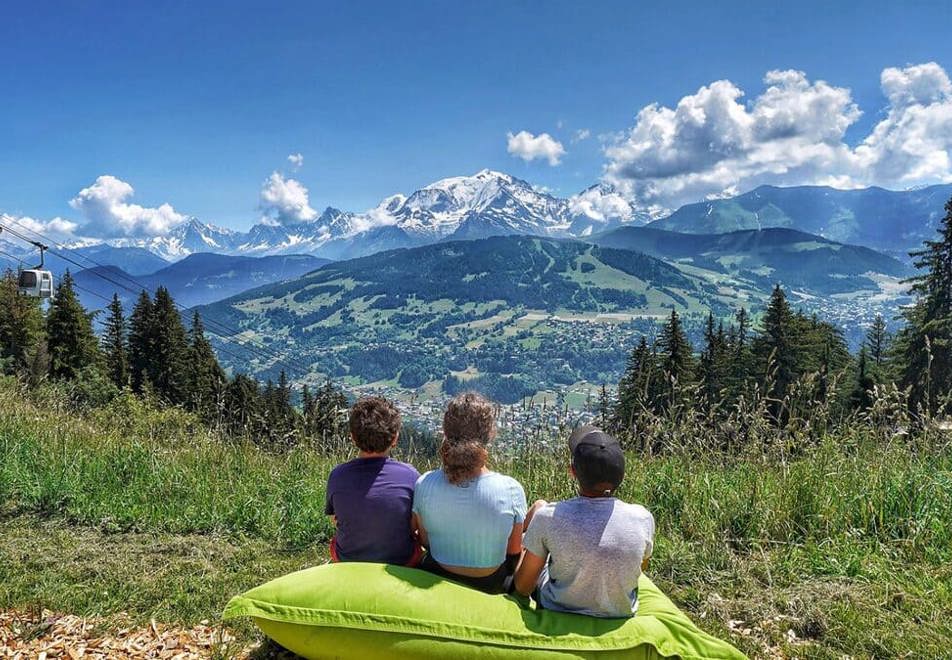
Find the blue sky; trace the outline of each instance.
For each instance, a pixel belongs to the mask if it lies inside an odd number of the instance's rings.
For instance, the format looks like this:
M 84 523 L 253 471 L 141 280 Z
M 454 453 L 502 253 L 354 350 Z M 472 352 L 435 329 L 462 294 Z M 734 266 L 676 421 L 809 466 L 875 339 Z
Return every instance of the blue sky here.
M 123 200 L 152 208 L 167 202 L 176 212 L 241 229 L 258 220 L 262 185 L 275 169 L 308 189 L 310 206 L 364 210 L 395 191 L 407 193 L 438 178 L 471 173 L 486 167 L 506 171 L 568 197 L 608 173 L 631 195 L 667 207 L 702 193 L 761 183 L 842 182 L 896 184 L 945 179 L 952 136 L 942 136 L 920 160 L 930 165 L 897 165 L 897 158 L 848 152 L 794 164 L 785 175 L 751 171 L 732 182 L 716 174 L 687 177 L 693 155 L 684 149 L 660 163 L 623 139 L 641 109 L 655 102 L 667 108 L 717 81 L 728 80 L 745 94 L 738 103 L 753 102 L 764 90 L 767 71 L 797 70 L 849 93 L 831 107 L 849 117 L 835 141 L 823 127 L 821 142 L 857 147 L 897 104 L 884 96 L 883 71 L 896 66 L 905 89 L 922 89 L 902 67 L 927 63 L 939 65 L 922 75 L 935 91 L 915 100 L 922 107 L 946 102 L 949 95 L 938 72 L 952 71 L 952 3 L 788 3 L 783 7 L 679 2 L 647 7 L 633 2 L 201 3 L 131 2 L 5 3 L 0 22 L 0 212 L 43 219 L 61 216 L 81 223 L 97 211 L 68 202 L 103 174 L 118 178 L 135 189 Z M 507 152 L 507 133 L 549 134 L 565 150 L 556 166 L 543 157 L 527 162 Z M 934 108 L 923 131 L 952 130 L 943 108 Z M 295 171 L 286 159 L 292 152 L 304 155 L 304 165 Z M 744 150 L 762 157 L 747 137 Z M 637 177 L 648 168 L 651 181 Z

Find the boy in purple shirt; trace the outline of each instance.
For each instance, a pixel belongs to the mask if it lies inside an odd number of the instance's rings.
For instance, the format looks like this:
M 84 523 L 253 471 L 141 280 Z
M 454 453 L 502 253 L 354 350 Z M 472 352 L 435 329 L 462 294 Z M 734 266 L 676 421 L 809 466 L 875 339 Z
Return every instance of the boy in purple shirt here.
M 352 440 L 359 449 L 358 457 L 335 467 L 329 474 L 325 512 L 331 516 L 337 530 L 330 546 L 332 561 L 357 561 L 415 565 L 422 553 L 411 531 L 411 518 L 414 487 L 419 474 L 413 466 L 392 459 L 389 454 L 397 442 L 401 425 L 401 415 L 391 402 L 379 397 L 359 399 L 351 409 L 349 423 Z

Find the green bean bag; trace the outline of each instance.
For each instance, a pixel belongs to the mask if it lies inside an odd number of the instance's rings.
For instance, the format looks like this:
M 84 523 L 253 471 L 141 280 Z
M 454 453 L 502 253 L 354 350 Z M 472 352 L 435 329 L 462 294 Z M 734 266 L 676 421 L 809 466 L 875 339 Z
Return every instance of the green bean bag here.
M 225 619 L 249 615 L 266 635 L 288 649 L 308 659 L 330 658 L 372 660 L 451 658 L 489 658 L 531 660 L 563 660 L 575 658 L 644 660 L 676 656 L 686 659 L 737 659 L 745 656 L 728 644 L 702 632 L 644 575 L 639 584 L 639 615 L 629 619 L 602 619 L 531 608 L 513 596 L 488 595 L 420 570 L 372 563 L 340 563 L 325 565 L 286 575 L 231 599 L 224 612 Z

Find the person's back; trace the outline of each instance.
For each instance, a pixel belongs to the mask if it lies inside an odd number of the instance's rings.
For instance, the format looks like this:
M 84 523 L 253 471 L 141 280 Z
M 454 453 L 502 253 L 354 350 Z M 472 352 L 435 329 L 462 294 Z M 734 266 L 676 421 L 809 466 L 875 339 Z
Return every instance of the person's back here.
M 417 483 L 413 519 L 420 541 L 428 550 L 420 564 L 420 568 L 490 593 L 501 593 L 520 556 L 522 527 L 526 512 L 525 494 L 520 484 L 510 477 L 493 472 L 486 467 L 488 456 L 487 446 L 495 436 L 495 411 L 492 403 L 477 394 L 469 392 L 454 397 L 447 405 L 443 423 L 444 438 L 440 448 L 442 468 L 425 474 Z
M 613 497 L 592 498 L 579 496 L 565 501 L 548 504 L 536 510 L 523 540 L 525 548 L 537 556 L 549 558 L 545 574 L 538 587 L 538 600 L 544 608 L 603 617 L 630 617 L 637 608 L 637 586 L 643 561 L 651 555 L 654 524 L 652 515 L 642 506 L 625 502 Z
M 525 514 L 525 495 L 519 483 L 511 477 L 495 472 L 486 472 L 459 484 L 451 484 L 442 468 L 424 474 L 416 484 L 414 508 L 427 532 L 430 553 L 435 560 L 445 566 L 480 568 L 497 568 L 506 558 L 506 548 L 514 526 L 522 521 Z
M 352 409 L 350 419 L 351 436 L 360 451 L 357 458 L 335 467 L 329 475 L 327 487 L 326 513 L 332 516 L 337 530 L 330 549 L 334 561 L 363 561 L 402 564 L 415 563 L 419 553 L 411 528 L 414 486 L 420 474 L 412 466 L 392 459 L 388 453 L 396 443 L 401 423 L 400 415 L 390 402 L 379 397 L 359 400 Z
M 568 441 L 572 459 L 571 473 L 577 481 L 579 496 L 565 501 L 553 503 L 537 502 L 527 517 L 527 527 L 523 539 L 524 553 L 514 580 L 515 590 L 524 595 L 533 594 L 543 608 L 602 617 L 631 617 L 637 609 L 637 582 L 652 553 L 655 527 L 653 516 L 643 506 L 626 503 L 613 496 L 624 477 L 625 463 L 624 453 L 616 440 L 594 427 L 584 426 L 575 430 Z

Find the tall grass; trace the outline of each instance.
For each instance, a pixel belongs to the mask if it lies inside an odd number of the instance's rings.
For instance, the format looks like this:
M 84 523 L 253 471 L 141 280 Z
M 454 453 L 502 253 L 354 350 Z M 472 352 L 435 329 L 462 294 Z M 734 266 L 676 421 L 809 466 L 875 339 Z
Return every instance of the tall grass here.
M 252 445 L 221 442 L 181 411 L 151 409 L 133 397 L 120 397 L 107 408 L 81 416 L 66 408 L 54 389 L 28 393 L 9 378 L 0 384 L 0 499 L 7 508 L 122 529 L 245 534 L 292 546 L 328 539 L 331 530 L 323 512 L 327 473 L 346 456 L 327 456 L 303 447 L 279 454 L 264 452 Z M 643 503 L 654 512 L 662 530 L 690 542 L 747 549 L 756 544 L 826 543 L 833 539 L 880 544 L 905 557 L 933 561 L 952 560 L 952 453 L 946 445 L 910 448 L 906 441 L 882 441 L 869 432 L 865 439 L 857 433 L 827 438 L 782 463 L 762 455 L 726 457 L 712 453 L 681 453 L 648 457 L 629 453 L 627 477 L 619 493 L 622 498 Z M 529 498 L 559 499 L 573 495 L 573 483 L 567 472 L 567 453 L 555 442 L 556 450 L 527 446 L 498 458 L 494 467 L 521 480 Z
M 952 452 L 946 435 L 933 431 L 904 436 L 868 417 L 796 449 L 778 451 L 779 442 L 761 442 L 755 448 L 729 454 L 684 448 L 650 456 L 629 452 L 627 475 L 619 497 L 646 505 L 659 523 L 652 575 L 698 617 L 714 613 L 713 631 L 723 633 L 730 617 L 792 616 L 800 636 L 834 638 L 830 651 L 892 656 L 919 647 L 938 650 L 952 633 L 952 489 Z M 120 397 L 106 408 L 80 414 L 69 408 L 55 388 L 26 391 L 13 379 L 0 379 L 0 513 L 37 515 L 110 530 L 221 534 L 266 542 L 277 551 L 324 543 L 333 532 L 324 513 L 325 481 L 330 469 L 348 456 L 326 456 L 306 447 L 270 454 L 252 445 L 220 441 L 182 411 L 153 409 L 132 397 Z M 499 453 L 493 467 L 520 479 L 529 498 L 560 499 L 575 494 L 560 438 L 551 439 Z M 670 437 L 689 437 L 691 422 L 673 422 L 660 432 Z M 831 584 L 849 584 L 849 601 L 827 594 Z M 884 609 L 898 591 L 908 596 L 895 611 Z M 729 608 L 710 600 L 712 593 L 732 597 Z M 824 586 L 807 593 L 799 587 L 820 580 Z M 862 626 L 881 626 L 872 638 Z

